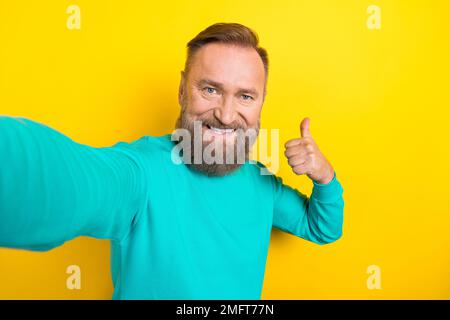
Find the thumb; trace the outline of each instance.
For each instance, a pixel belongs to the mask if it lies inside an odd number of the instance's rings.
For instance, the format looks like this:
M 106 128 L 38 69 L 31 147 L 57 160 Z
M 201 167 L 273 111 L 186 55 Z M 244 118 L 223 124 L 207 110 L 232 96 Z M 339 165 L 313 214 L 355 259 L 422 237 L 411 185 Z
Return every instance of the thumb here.
M 307 117 L 303 119 L 300 125 L 301 137 L 310 137 L 312 136 L 309 130 L 310 121 L 311 120 Z

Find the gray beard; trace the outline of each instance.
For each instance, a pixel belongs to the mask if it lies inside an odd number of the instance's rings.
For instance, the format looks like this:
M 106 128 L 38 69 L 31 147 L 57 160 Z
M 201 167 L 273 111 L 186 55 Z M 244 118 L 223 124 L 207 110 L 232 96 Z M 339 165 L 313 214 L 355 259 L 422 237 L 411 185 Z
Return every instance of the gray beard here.
M 185 162 L 188 167 L 207 176 L 224 176 L 235 171 L 242 166 L 242 157 L 238 156 L 244 152 L 244 160 L 248 162 L 251 149 L 259 133 L 260 123 L 259 119 L 256 128 L 252 128 L 257 132 L 254 136 L 246 136 L 238 133 L 232 147 L 232 152 L 234 159 L 231 161 L 225 157 L 229 156 L 226 152 L 227 148 L 224 147 L 223 158 L 219 163 L 205 163 L 203 157 L 201 157 L 201 162 L 195 161 L 193 152 L 196 139 L 194 135 L 194 122 L 187 118 L 187 117 L 183 107 L 176 122 L 176 129 L 185 129 L 190 132 L 191 140 L 189 144 L 191 149 L 189 161 Z M 202 146 L 202 151 L 206 148 L 210 142 L 204 142 L 201 136 Z M 240 132 L 247 130 L 239 125 Z M 215 149 L 211 152 L 214 156 Z M 174 143 L 180 143 L 181 141 L 176 142 Z M 206 123 L 211 121 L 205 121 Z

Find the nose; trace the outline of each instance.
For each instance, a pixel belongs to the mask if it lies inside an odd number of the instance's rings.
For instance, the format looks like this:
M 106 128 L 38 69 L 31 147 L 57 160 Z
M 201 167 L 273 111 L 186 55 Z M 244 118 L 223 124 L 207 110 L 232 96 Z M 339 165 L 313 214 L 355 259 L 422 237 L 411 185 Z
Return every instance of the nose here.
M 236 117 L 236 112 L 235 107 L 233 103 L 233 99 L 225 97 L 221 105 L 215 108 L 214 113 L 215 117 L 219 120 L 220 120 L 222 124 L 226 125 L 230 125 L 231 124 L 235 121 Z

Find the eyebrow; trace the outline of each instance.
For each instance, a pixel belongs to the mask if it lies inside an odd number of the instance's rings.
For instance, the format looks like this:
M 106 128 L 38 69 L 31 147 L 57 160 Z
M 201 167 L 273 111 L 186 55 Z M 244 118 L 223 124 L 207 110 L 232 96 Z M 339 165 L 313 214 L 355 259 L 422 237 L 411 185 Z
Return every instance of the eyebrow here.
M 209 79 L 205 78 L 197 81 L 197 84 L 198 86 L 209 85 L 216 87 L 222 90 L 224 89 L 224 87 L 222 83 Z M 256 89 L 252 88 L 239 88 L 238 93 L 249 93 L 254 95 L 256 99 L 257 95 L 258 97 L 258 92 Z

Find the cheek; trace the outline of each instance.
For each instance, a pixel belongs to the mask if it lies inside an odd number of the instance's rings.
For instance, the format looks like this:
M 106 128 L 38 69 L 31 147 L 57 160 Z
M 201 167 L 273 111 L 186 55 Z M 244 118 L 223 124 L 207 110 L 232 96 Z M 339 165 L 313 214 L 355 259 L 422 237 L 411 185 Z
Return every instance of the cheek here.
M 210 100 L 206 99 L 202 96 L 198 94 L 191 94 L 189 98 L 188 105 L 188 109 L 191 114 L 199 115 L 209 111 L 209 110 L 213 109 L 217 102 Z
M 249 127 L 255 127 L 257 124 L 260 116 L 260 112 L 261 108 L 253 107 L 251 107 L 241 108 L 240 113 L 241 117 L 244 118 L 244 119 Z

